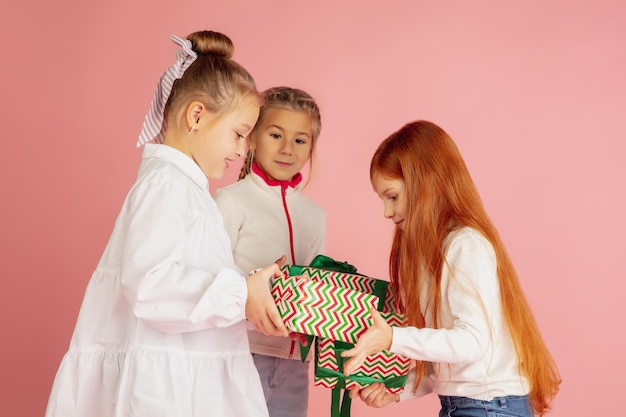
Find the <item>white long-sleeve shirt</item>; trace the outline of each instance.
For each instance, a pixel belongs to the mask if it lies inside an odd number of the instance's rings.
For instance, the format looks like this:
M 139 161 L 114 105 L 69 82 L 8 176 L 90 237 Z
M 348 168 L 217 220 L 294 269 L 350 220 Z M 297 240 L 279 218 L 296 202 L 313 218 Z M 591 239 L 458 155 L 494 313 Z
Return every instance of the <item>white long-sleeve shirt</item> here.
M 420 299 L 426 322 L 426 328 L 420 329 L 413 327 L 393 328 L 391 351 L 414 359 L 432 362 L 431 372 L 422 379 L 422 385 L 414 396 L 411 391 L 415 375 L 413 370 L 407 382 L 407 387 L 401 395 L 401 400 L 421 395 L 432 391 L 440 395 L 463 396 L 481 400 L 490 400 L 497 396 L 529 394 L 528 380 L 519 373 L 517 355 L 503 314 L 496 268 L 496 258 L 492 245 L 476 230 L 465 227 L 449 233 L 444 243 L 445 261 L 442 272 L 438 329 L 428 328 L 433 326 L 432 310 L 425 308 L 425 298 Z M 426 283 L 421 292 L 423 296 L 428 292 Z
M 325 211 L 313 201 L 300 192 L 301 186 L 284 188 L 285 205 L 283 201 L 281 186 L 270 186 L 256 172 L 251 172 L 244 179 L 216 191 L 215 199 L 223 215 L 226 230 L 230 238 L 236 265 L 246 272 L 271 264 L 285 254 L 287 258 L 287 264 L 308 265 L 316 255 L 323 254 L 326 229 L 325 224 Z M 282 337 L 266 336 L 252 329 L 249 334 L 251 352 L 275 357 L 299 359 L 299 355 L 290 339 Z M 289 214 L 291 225 L 295 259 L 291 259 L 290 240 L 290 231 L 285 206 Z
M 209 193 L 207 177 L 191 158 L 168 146 L 146 144 L 137 180 L 126 198 L 105 251 L 88 285 L 68 352 L 64 356 L 53 385 L 46 417 L 145 417 L 172 416 L 202 417 L 211 416 L 268 416 L 258 374 L 250 355 L 245 320 L 245 304 L 247 297 L 245 278 L 234 264 L 228 239 L 219 210 Z

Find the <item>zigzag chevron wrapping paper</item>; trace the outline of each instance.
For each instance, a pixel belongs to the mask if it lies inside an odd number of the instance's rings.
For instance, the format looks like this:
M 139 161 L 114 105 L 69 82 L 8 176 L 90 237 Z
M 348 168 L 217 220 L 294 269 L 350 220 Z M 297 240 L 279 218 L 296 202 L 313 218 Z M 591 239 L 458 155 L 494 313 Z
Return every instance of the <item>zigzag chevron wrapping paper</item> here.
M 306 266 L 301 267 L 292 267 L 292 270 L 299 272 L 298 275 L 317 281 L 321 281 L 330 283 L 336 286 L 370 294 L 377 294 L 378 290 L 384 289 L 385 296 L 383 301 L 382 308 L 377 309 L 383 313 L 391 313 L 395 312 L 393 295 L 391 291 L 386 291 L 387 282 L 362 275 L 327 270 Z
M 370 309 L 375 308 L 378 303 L 378 299 L 375 295 L 340 287 L 324 281 L 298 279 L 290 275 L 290 266 L 284 268 L 285 275 L 273 279 L 271 291 L 286 327 L 291 331 L 352 343 L 372 324 Z
M 307 266 L 286 266 L 282 268 L 286 276 L 274 279 L 272 291 L 286 326 L 291 330 L 316 336 L 315 385 L 330 388 L 339 387 L 349 389 L 357 385 L 365 386 L 375 382 L 384 382 L 389 392 L 398 393 L 403 390 L 412 361 L 404 356 L 385 351 L 367 357 L 365 362 L 354 374 L 347 378 L 343 374 L 343 359 L 339 355 L 340 350 L 351 348 L 361 333 L 371 325 L 369 311 L 370 307 L 377 308 L 385 320 L 392 326 L 402 326 L 404 317 L 395 312 L 393 294 L 387 290 L 388 282 L 357 274 L 333 271 Z M 308 277 L 309 281 L 301 280 L 297 282 L 294 276 Z M 372 294 L 382 295 L 382 302 Z M 364 299 L 367 306 L 361 303 Z M 354 310 L 348 309 L 351 304 Z
M 337 349 L 337 345 L 343 345 L 327 338 L 317 338 L 315 373 L 314 385 L 329 388 L 335 388 L 338 384 L 348 390 L 358 386 L 365 386 L 375 382 L 384 382 L 389 393 L 399 393 L 403 391 L 409 369 L 411 365 L 411 360 L 405 356 L 392 353 L 388 351 L 383 351 L 367 357 L 364 362 L 350 377 L 346 378 L 342 375 L 344 358 L 339 357 L 339 352 L 343 349 Z M 402 316 L 394 313 L 380 313 L 391 326 L 402 326 Z M 344 349 L 351 348 L 351 345 L 345 344 Z

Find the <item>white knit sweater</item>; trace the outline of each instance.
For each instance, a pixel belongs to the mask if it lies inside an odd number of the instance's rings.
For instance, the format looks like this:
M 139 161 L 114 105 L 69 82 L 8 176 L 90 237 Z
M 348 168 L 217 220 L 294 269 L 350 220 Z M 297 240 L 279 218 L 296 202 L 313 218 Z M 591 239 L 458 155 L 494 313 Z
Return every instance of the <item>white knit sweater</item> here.
M 462 228 L 449 234 L 444 243 L 445 261 L 442 274 L 439 320 L 439 329 L 407 327 L 393 329 L 393 338 L 390 350 L 415 359 L 432 362 L 431 372 L 424 377 L 417 393 L 412 394 L 414 371 L 410 374 L 406 389 L 401 396 L 401 400 L 422 395 L 432 391 L 440 395 L 463 396 L 481 400 L 490 400 L 498 396 L 529 394 L 528 380 L 519 374 L 517 355 L 502 310 L 499 284 L 496 272 L 496 257 L 492 246 L 476 229 Z M 425 310 L 426 326 L 432 326 L 432 310 Z M 426 294 L 428 288 L 424 288 L 421 294 Z
M 325 226 L 326 216 L 325 211 L 316 203 L 301 193 L 301 186 L 286 189 L 285 197 L 292 225 L 295 260 L 291 259 L 289 227 L 282 199 L 280 186 L 270 186 L 258 175 L 252 172 L 242 180 L 216 191 L 215 198 L 224 220 L 225 228 L 230 238 L 236 265 L 246 273 L 258 268 L 267 266 L 286 254 L 287 264 L 308 265 L 316 255 L 324 253 Z M 249 335 L 251 352 L 277 357 L 299 359 L 299 351 L 294 349 L 289 338 L 267 336 L 255 331 L 250 331 Z

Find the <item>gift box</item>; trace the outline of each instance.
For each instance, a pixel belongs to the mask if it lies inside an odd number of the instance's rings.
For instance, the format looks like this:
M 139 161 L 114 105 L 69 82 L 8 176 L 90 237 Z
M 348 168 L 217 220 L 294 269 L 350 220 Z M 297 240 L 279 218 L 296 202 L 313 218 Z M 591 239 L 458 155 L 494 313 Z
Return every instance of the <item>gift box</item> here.
M 319 327 L 334 329 L 351 329 L 352 333 L 348 335 L 316 331 L 302 325 L 312 321 L 304 317 L 307 312 L 293 308 L 300 301 L 294 297 L 289 296 L 290 304 L 281 308 L 290 312 L 282 318 L 298 318 L 296 327 L 291 321 L 285 323 L 288 328 L 300 328 L 297 331 L 318 336 L 316 342 L 315 385 L 330 388 L 340 387 L 350 389 L 356 385 L 364 386 L 376 382 L 384 382 L 389 392 L 395 393 L 402 392 L 411 361 L 404 356 L 385 351 L 367 357 L 363 365 L 347 378 L 343 374 L 343 360 L 338 353 L 344 350 L 351 349 L 361 333 L 371 325 L 370 307 L 377 308 L 390 326 L 402 326 L 403 317 L 394 312 L 393 294 L 388 290 L 388 282 L 355 273 L 355 269 L 347 269 L 351 272 L 329 270 L 312 266 L 290 266 L 284 268 L 285 272 L 292 277 L 283 277 L 289 285 L 282 285 L 282 291 L 289 291 L 294 284 L 294 276 L 306 277 L 308 284 L 300 284 L 304 287 L 297 294 L 303 294 L 305 289 L 309 292 L 319 290 L 326 294 L 333 294 L 332 299 L 358 294 L 364 298 L 369 294 L 375 296 L 376 305 L 369 304 L 366 309 L 358 308 L 359 314 L 353 317 L 350 311 L 338 315 L 332 310 L 318 315 L 323 317 L 329 322 Z M 317 304 L 322 311 L 330 305 Z M 347 303 L 352 304 L 351 300 L 344 298 L 342 305 Z M 275 291 L 281 291 L 280 284 L 275 286 Z M 326 257 L 324 267 L 328 267 L 328 258 Z M 312 297 L 311 302 L 316 303 L 316 299 Z M 316 265 L 317 258 L 311 264 Z
M 288 266 L 283 268 L 285 276 L 275 280 L 272 289 L 276 299 L 291 300 L 282 304 L 277 302 L 278 307 L 287 327 L 291 330 L 315 336 L 315 368 L 314 385 L 332 389 L 331 417 L 349 417 L 351 400 L 347 394 L 348 390 L 356 386 L 366 386 L 375 382 L 384 383 L 388 392 L 399 393 L 403 391 L 412 360 L 404 356 L 385 351 L 367 357 L 363 364 L 350 376 L 343 375 L 343 364 L 347 359 L 340 356 L 341 352 L 352 348 L 357 339 L 371 324 L 370 308 L 376 308 L 390 326 L 402 326 L 404 320 L 403 316 L 395 312 L 393 294 L 388 289 L 388 282 L 358 274 L 355 267 L 345 262 L 338 262 L 320 254 L 309 266 Z M 305 308 L 301 307 L 295 294 L 302 294 L 311 293 L 311 300 L 320 319 L 317 326 L 305 325 L 314 320 Z M 348 297 L 357 295 L 368 301 L 358 306 L 356 315 L 346 310 L 341 314 L 335 314 L 338 305 L 355 304 Z M 351 334 L 329 334 L 316 329 L 351 329 Z M 301 356 L 304 360 L 314 339 L 309 337 L 309 345 L 301 348 Z M 315 300 L 317 292 L 334 301 L 323 303 Z M 309 280 L 297 280 L 293 277 L 305 277 Z M 342 400 L 339 393 L 345 389 Z
M 279 312 L 286 326 L 290 331 L 337 340 L 345 342 L 355 343 L 358 338 L 372 323 L 370 309 L 376 308 L 379 299 L 375 295 L 339 286 L 327 281 L 298 279 L 301 270 L 292 266 L 283 267 L 284 276 L 273 278 L 271 292 L 274 297 Z
M 363 387 L 378 382 L 385 384 L 387 391 L 391 393 L 399 393 L 403 391 L 412 360 L 404 356 L 387 351 L 367 356 L 363 364 L 347 377 L 343 373 L 343 363 L 348 359 L 340 356 L 341 352 L 350 349 L 355 345 L 326 338 L 317 338 L 316 345 L 314 385 L 329 388 L 344 388 L 349 390 L 355 387 Z M 394 313 L 380 313 L 390 326 L 398 326 L 402 324 L 402 316 Z
M 288 266 L 289 275 L 306 277 L 314 281 L 330 283 L 335 286 L 373 295 L 377 296 L 379 300 L 376 309 L 382 313 L 394 313 L 395 311 L 393 295 L 391 291 L 387 291 L 388 282 L 383 280 L 373 278 L 352 272 L 341 271 L 326 269 L 314 266 L 319 256 L 313 261 L 311 266 Z M 328 261 L 325 261 L 325 267 L 332 267 L 332 265 L 327 265 Z

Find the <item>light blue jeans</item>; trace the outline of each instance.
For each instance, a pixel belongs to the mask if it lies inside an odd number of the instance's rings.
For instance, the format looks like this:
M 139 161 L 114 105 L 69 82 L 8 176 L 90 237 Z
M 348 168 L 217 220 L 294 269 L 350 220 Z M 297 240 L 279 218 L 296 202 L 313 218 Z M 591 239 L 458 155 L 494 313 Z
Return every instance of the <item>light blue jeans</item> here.
M 303 363 L 298 359 L 285 359 L 253 353 L 253 359 L 259 373 L 270 417 L 307 417 L 309 385 L 309 360 Z
M 509 396 L 497 397 L 490 401 L 477 400 L 465 397 L 451 396 L 439 396 L 441 404 L 441 410 L 438 417 L 533 417 L 534 413 L 529 401 L 528 396 Z

